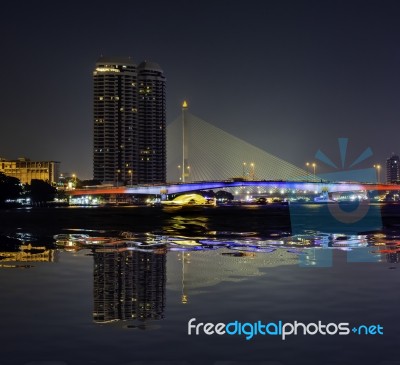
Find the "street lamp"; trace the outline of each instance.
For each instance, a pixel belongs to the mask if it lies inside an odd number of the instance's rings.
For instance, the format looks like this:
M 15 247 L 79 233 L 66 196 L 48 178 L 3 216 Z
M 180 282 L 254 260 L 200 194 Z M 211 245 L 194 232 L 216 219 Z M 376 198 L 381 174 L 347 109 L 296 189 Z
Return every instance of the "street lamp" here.
M 242 175 L 244 179 L 245 177 L 245 168 L 247 164 L 245 163 L 247 162 L 243 162 L 243 174 Z
M 182 181 L 181 166 L 182 165 L 179 165 L 177 166 L 178 170 L 179 181 Z
M 251 168 L 251 180 L 254 180 L 255 172 L 255 164 L 253 163 L 250 164 Z
M 310 168 L 310 175 L 311 173 L 311 163 L 307 162 L 306 163 L 307 169 Z
M 379 164 L 374 165 L 372 166 L 377 169 L 378 183 L 380 183 L 380 173 L 381 165 Z
M 315 162 L 306 162 L 307 169 L 308 168 L 310 168 L 310 175 L 312 172 L 315 180 L 316 178 L 316 168 L 317 166 Z
M 133 175 L 133 171 L 132 170 L 128 170 L 128 174 L 130 175 L 130 185 L 132 186 L 133 185 L 132 181 Z
M 190 171 L 191 167 L 189 166 L 187 166 L 187 171 L 188 169 L 187 176 L 189 180 L 190 177 Z
M 314 179 L 316 180 L 317 179 L 316 174 L 316 165 L 317 167 L 316 163 L 312 163 L 313 171 Z
M 117 171 L 117 188 L 119 185 L 119 175 L 121 171 L 119 168 Z

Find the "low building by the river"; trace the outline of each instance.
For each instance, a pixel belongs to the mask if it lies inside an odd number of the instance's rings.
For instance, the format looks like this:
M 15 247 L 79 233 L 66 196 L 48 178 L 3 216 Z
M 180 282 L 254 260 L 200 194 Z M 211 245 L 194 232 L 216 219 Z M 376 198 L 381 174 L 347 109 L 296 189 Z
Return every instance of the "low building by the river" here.
M 60 163 L 55 161 L 32 161 L 26 158 L 20 158 L 16 160 L 9 160 L 0 158 L 0 171 L 6 175 L 18 178 L 22 184 L 30 184 L 32 179 L 36 179 L 45 181 L 51 184 L 58 182 L 59 171 L 59 167 Z

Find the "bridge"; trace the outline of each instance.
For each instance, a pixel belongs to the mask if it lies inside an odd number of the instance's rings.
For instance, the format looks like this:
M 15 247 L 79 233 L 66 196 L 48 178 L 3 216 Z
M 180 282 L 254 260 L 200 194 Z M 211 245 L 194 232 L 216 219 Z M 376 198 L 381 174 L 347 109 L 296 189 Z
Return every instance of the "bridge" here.
M 212 181 L 181 183 L 177 183 L 154 185 L 123 186 L 121 187 L 90 187 L 83 189 L 77 189 L 69 192 L 70 196 L 109 195 L 121 194 L 138 195 L 165 195 L 180 194 L 198 191 L 234 188 L 232 189 L 259 188 L 269 192 L 280 191 L 284 194 L 290 192 L 301 192 L 318 194 L 326 192 L 333 193 L 349 192 L 370 191 L 400 191 L 400 185 L 390 184 L 357 183 L 353 182 L 321 182 L 299 181 L 239 181 L 227 180 L 225 181 Z
M 296 193 L 313 194 L 368 191 L 400 191 L 400 185 L 382 184 L 376 182 L 376 170 L 372 168 L 360 170 L 354 170 L 354 166 L 371 156 L 372 152 L 369 148 L 349 166 L 352 170 L 344 171 L 344 175 L 337 172 L 321 175 L 311 171 L 300 168 L 238 138 L 189 113 L 185 102 L 182 111 L 182 116 L 178 118 L 167 127 L 167 180 L 175 183 L 144 185 L 132 185 L 116 187 L 90 187 L 67 192 L 72 196 L 111 195 L 125 194 L 130 195 L 143 195 L 164 196 L 199 191 L 221 189 L 229 189 L 237 195 L 244 195 L 244 188 L 252 194 L 278 193 L 283 194 Z M 347 144 L 347 139 L 341 138 L 340 143 L 341 166 L 344 167 Z M 328 165 L 337 169 L 336 164 L 319 150 L 316 158 Z M 336 182 L 349 180 L 353 182 Z M 366 183 L 360 183 L 355 181 L 366 181 Z

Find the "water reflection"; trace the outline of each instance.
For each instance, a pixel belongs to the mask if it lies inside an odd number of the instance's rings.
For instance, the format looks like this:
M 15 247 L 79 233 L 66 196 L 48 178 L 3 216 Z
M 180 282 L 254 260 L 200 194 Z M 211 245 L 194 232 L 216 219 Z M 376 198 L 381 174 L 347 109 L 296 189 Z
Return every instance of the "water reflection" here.
M 104 250 L 94 250 L 94 269 L 93 273 L 94 287 L 94 301 L 93 320 L 98 323 L 104 323 L 118 321 L 139 321 L 158 320 L 164 318 L 166 274 L 166 252 L 140 251 L 131 251 L 124 249 L 116 249 L 104 252 Z
M 204 234 L 210 229 L 208 228 L 209 218 L 207 217 L 197 216 L 193 217 L 173 216 L 166 220 L 166 224 L 163 228 L 163 232 L 170 235 L 184 235 L 188 236 L 195 235 Z
M 194 252 L 171 252 L 169 255 L 169 266 L 168 277 L 169 287 L 177 293 L 180 293 L 180 303 L 185 304 L 191 302 L 192 295 L 203 292 L 211 287 L 219 284 L 223 282 L 238 282 L 267 274 L 268 275 L 267 269 L 282 266 L 293 265 L 297 265 L 297 255 L 286 249 L 280 249 L 273 250 L 268 254 L 259 254 L 255 252 L 250 252 L 242 251 L 232 252 L 227 247 L 222 247 L 216 251 L 212 250 L 198 250 Z
M 205 219 L 171 217 L 163 218 L 135 215 L 132 210 L 116 215 L 114 211 L 87 219 L 86 213 L 75 220 L 60 220 L 57 226 L 42 224 L 41 228 L 23 228 L 33 234 L 2 231 L 4 235 L 10 235 L 9 239 L 0 237 L 0 264 L 24 267 L 36 266 L 30 270 L 2 270 L 3 355 L 19 365 L 38 360 L 60 359 L 70 363 L 126 364 L 146 358 L 157 360 L 159 355 L 165 358 L 195 358 L 199 364 L 212 357 L 243 360 L 248 357 L 250 347 L 255 359 L 273 358 L 275 354 L 289 353 L 287 343 L 280 345 L 275 341 L 266 343 L 263 339 L 249 343 L 233 339 L 199 336 L 194 342 L 184 334 L 188 319 L 194 316 L 203 321 L 248 320 L 258 319 L 275 320 L 280 319 L 339 322 L 350 319 L 356 323 L 384 323 L 388 334 L 380 339 L 366 337 L 350 339 L 349 348 L 358 358 L 368 349 L 395 356 L 397 336 L 394 326 L 398 323 L 396 291 L 391 290 L 399 282 L 396 268 L 400 258 L 400 230 L 392 227 L 377 233 L 355 235 L 309 231 L 293 236 L 288 230 L 269 223 L 268 219 L 253 221 L 238 213 L 233 222 L 228 214 L 216 223 L 212 216 Z M 312 346 L 322 351 L 318 363 L 323 363 L 327 353 L 338 353 L 337 364 L 348 359 L 341 339 L 334 341 L 313 337 L 291 341 L 292 353 L 305 355 L 304 348 Z M 24 343 L 25 351 L 15 351 L 15 343 Z M 144 332 L 124 330 L 126 328 L 146 328 Z M 50 210 L 44 215 L 49 218 L 58 211 Z M 35 222 L 49 222 L 40 216 Z M 43 342 L 51 345 L 43 349 Z
M 197 217 L 194 221 L 189 219 L 185 224 L 193 225 L 199 228 L 196 235 L 174 234 L 140 233 L 129 231 L 118 232 L 112 231 L 84 231 L 76 233 L 76 229 L 66 230 L 53 236 L 53 240 L 35 236 L 31 234 L 19 232 L 13 236 L 0 236 L 0 262 L 53 262 L 57 260 L 57 250 L 54 250 L 54 245 L 60 249 L 73 252 L 88 248 L 96 251 L 97 254 L 108 252 L 143 252 L 143 254 L 162 254 L 166 251 L 188 252 L 197 251 L 217 251 L 215 255 L 240 257 L 245 256 L 250 257 L 256 255 L 270 255 L 279 249 L 298 257 L 300 266 L 310 266 L 318 264 L 318 260 L 326 261 L 335 249 L 348 252 L 348 262 L 373 262 L 386 261 L 392 263 L 399 263 L 400 245 L 399 241 L 400 235 L 397 230 L 388 230 L 376 233 L 357 235 L 348 235 L 340 233 L 329 233 L 310 231 L 297 235 L 290 235 L 285 231 L 275 231 L 261 237 L 257 232 L 223 231 L 208 230 L 205 219 L 200 221 Z M 174 217 L 178 222 L 183 217 Z M 101 232 L 101 237 L 95 234 Z
M 389 263 L 400 263 L 400 253 L 398 252 L 394 253 L 390 253 L 386 254 L 386 261 Z
M 52 262 L 56 261 L 57 257 L 55 251 L 44 246 L 33 246 L 30 244 L 26 245 L 21 245 L 18 251 L 11 252 L 9 251 L 0 251 L 0 260 L 3 262 L 11 261 L 12 262 Z
M 18 233 L 13 236 L 15 237 L 4 236 L 0 236 L 0 268 L 31 268 L 35 266 L 31 265 L 27 265 L 26 263 L 37 262 L 53 262 L 57 261 L 58 257 L 56 250 L 54 250 L 52 245 L 41 244 L 36 238 L 29 234 L 22 233 Z M 23 262 L 23 265 L 19 264 Z M 7 262 L 7 264 L 3 263 Z
M 79 233 L 71 229 L 53 236 L 56 246 L 60 249 L 73 252 L 83 249 L 91 249 L 94 262 L 93 320 L 98 323 L 121 322 L 127 327 L 141 327 L 145 322 L 164 319 L 166 283 L 166 254 L 175 263 L 169 266 L 170 287 L 180 293 L 180 302 L 184 304 L 190 302 L 190 296 L 198 291 L 225 281 L 237 281 L 264 274 L 266 269 L 286 265 L 298 265 L 302 267 L 328 267 L 334 265 L 333 255 L 334 251 L 344 251 L 346 263 L 367 262 L 384 262 L 395 264 L 400 262 L 400 234 L 397 230 L 359 235 L 351 235 L 310 231 L 297 235 L 290 235 L 285 231 L 275 231 L 263 236 L 256 232 L 224 231 L 209 230 L 206 219 L 185 219 L 174 217 L 173 234 L 169 233 L 158 234 L 153 232 L 141 233 L 130 231 L 83 231 Z M 0 268 L 30 268 L 29 262 L 52 262 L 57 261 L 59 251 L 53 249 L 53 243 L 44 243 L 32 234 L 19 232 L 12 237 L 0 237 Z M 184 235 L 189 224 L 192 235 Z

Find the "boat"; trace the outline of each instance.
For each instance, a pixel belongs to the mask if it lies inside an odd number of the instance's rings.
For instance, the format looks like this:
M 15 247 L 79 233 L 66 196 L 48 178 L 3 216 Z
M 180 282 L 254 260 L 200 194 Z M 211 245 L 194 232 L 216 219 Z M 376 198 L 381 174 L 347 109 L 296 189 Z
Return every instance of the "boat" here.
M 199 194 L 183 194 L 170 201 L 161 201 L 161 204 L 164 210 L 168 212 L 173 212 L 183 210 L 187 211 L 188 210 L 201 210 L 205 208 L 216 207 L 216 198 L 208 198 L 203 196 Z

